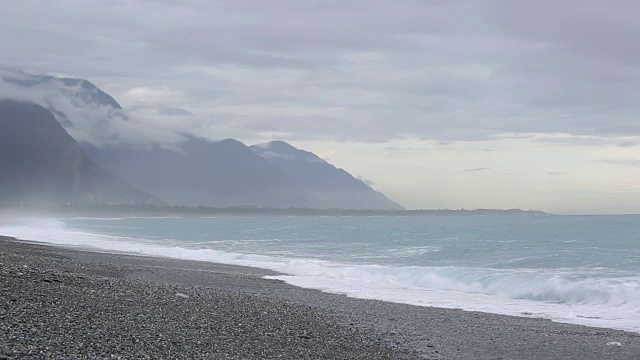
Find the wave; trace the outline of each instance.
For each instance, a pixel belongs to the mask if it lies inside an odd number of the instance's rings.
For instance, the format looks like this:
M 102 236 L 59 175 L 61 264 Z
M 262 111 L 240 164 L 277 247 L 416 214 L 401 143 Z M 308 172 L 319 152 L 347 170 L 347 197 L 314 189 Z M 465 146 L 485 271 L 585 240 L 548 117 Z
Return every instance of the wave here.
M 68 220 L 83 220 L 104 221 L 120 221 L 130 219 L 180 219 L 184 217 L 180 216 L 129 216 L 127 217 L 74 217 L 66 219 Z
M 119 221 L 127 219 L 127 217 L 71 217 L 73 218 L 68 218 L 68 220 L 86 220 L 105 221 Z
M 589 277 L 574 271 L 537 271 L 521 269 L 498 269 L 459 267 L 431 267 L 347 264 L 315 259 L 221 251 L 214 249 L 215 243 L 203 242 L 187 244 L 168 240 L 161 241 L 90 233 L 69 229 L 63 222 L 52 219 L 25 219 L 8 225 L 0 225 L 0 234 L 28 240 L 67 246 L 97 249 L 103 251 L 213 262 L 262 268 L 276 271 L 281 274 L 267 277 L 282 280 L 293 285 L 361 298 L 382 300 L 415 305 L 451 308 L 521 316 L 545 317 L 557 321 L 640 332 L 640 278 L 631 276 L 605 277 Z

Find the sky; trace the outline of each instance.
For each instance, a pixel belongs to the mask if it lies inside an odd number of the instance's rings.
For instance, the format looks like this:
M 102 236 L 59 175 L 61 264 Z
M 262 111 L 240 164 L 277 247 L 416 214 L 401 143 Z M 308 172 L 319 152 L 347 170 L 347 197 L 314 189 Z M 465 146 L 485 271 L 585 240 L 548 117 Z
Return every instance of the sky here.
M 236 138 L 248 144 L 280 139 L 318 154 L 330 162 L 349 171 L 408 208 L 509 208 L 538 209 L 561 214 L 640 213 L 640 58 L 639 1 L 566 0 L 562 1 L 450 0 L 343 0 L 127 1 L 123 0 L 45 1 L 8 1 L 0 14 L 0 66 L 32 72 L 86 78 L 117 99 L 120 104 L 149 128 L 144 134 L 132 129 L 129 141 L 141 141 L 150 134 L 159 142 L 176 143 L 181 137 L 162 135 L 175 130 L 211 139 Z

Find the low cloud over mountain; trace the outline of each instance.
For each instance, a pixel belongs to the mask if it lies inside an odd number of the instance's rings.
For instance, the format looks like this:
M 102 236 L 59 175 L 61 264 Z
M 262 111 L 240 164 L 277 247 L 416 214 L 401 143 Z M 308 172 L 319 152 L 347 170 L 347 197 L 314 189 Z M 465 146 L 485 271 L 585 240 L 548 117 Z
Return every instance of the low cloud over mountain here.
M 0 204 L 60 204 L 64 203 L 85 204 L 150 204 L 159 205 L 164 204 L 158 198 L 136 189 L 97 165 L 87 157 L 76 142 L 59 124 L 53 114 L 43 107 L 35 104 L 9 100 L 0 100 Z
M 396 209 L 401 207 L 342 169 L 337 169 L 314 154 L 296 149 L 281 141 L 250 148 L 237 140 L 209 141 L 190 134 L 175 131 L 163 126 L 161 116 L 155 121 L 142 121 L 134 115 L 150 110 L 143 107 L 136 109 L 133 117 L 123 109 L 115 99 L 86 80 L 29 74 L 21 71 L 3 71 L 0 96 L 38 103 L 50 110 L 49 122 L 57 120 L 80 142 L 93 161 L 135 186 L 160 198 L 170 204 L 185 205 L 202 205 L 218 207 L 239 206 L 371 209 Z M 163 111 L 170 116 L 193 116 L 185 110 L 167 107 Z M 76 156 L 90 162 L 78 147 Z M 49 165 L 34 163 L 36 168 Z M 96 200 L 106 201 L 99 196 Z M 59 131 L 65 131 L 58 124 Z
M 53 113 L 61 124 L 77 141 L 102 146 L 113 144 L 128 144 L 143 145 L 160 144 L 168 146 L 185 140 L 184 136 L 174 129 L 168 129 L 158 125 L 152 119 L 141 114 L 126 112 L 115 99 L 85 79 L 65 78 L 60 78 L 52 76 L 32 74 L 17 70 L 5 70 L 0 70 L 0 98 L 32 102 L 42 105 Z

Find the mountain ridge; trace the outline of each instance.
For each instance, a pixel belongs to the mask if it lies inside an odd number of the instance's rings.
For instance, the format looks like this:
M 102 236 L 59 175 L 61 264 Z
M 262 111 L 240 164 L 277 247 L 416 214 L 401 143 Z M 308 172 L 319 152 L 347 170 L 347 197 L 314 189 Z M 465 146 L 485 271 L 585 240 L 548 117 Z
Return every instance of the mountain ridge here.
M 35 204 L 48 203 L 103 204 L 121 204 L 166 205 L 162 201 L 155 197 L 132 187 L 124 181 L 98 166 L 87 157 L 78 144 L 62 127 L 51 112 L 37 104 L 12 100 L 0 100 L 0 203 L 31 203 Z
M 124 142 L 101 141 L 94 143 L 116 119 L 120 125 L 130 122 L 126 113 L 115 99 L 87 80 L 30 74 L 22 71 L 0 71 L 0 79 L 28 91 L 39 91 L 46 87 L 47 98 L 38 97 L 66 130 L 79 137 L 82 150 L 97 164 L 136 187 L 153 194 L 172 204 L 187 206 L 199 205 L 225 207 L 230 206 L 291 207 L 306 208 L 403 209 L 399 205 L 355 178 L 346 171 L 335 167 L 311 152 L 298 149 L 283 141 L 270 142 L 272 156 L 233 139 L 210 141 L 203 138 L 178 132 L 182 142 L 165 147 L 153 142 L 138 146 L 134 143 Z M 278 162 L 274 157 L 288 157 L 302 168 L 298 172 Z M 92 111 L 98 109 L 116 117 L 91 117 Z M 70 117 L 78 107 L 82 108 L 84 117 Z M 314 175 L 304 176 L 305 171 L 310 171 Z M 316 162 L 316 167 L 306 164 Z
M 320 208 L 365 209 L 403 209 L 403 207 L 389 199 L 381 193 L 376 191 L 368 185 L 354 177 L 345 170 L 332 165 L 311 152 L 299 149 L 283 141 L 274 141 L 255 145 L 249 147 L 279 168 L 298 185 L 309 192 L 316 200 Z
M 121 174 L 129 182 L 164 199 L 172 204 L 188 206 L 244 206 L 289 207 L 312 207 L 313 201 L 301 191 L 276 169 L 238 140 L 230 139 L 212 142 L 192 137 L 175 149 L 116 147 L 99 148 L 84 144 L 85 151 L 98 163 L 117 174 Z
M 120 110 L 124 108 L 110 95 L 103 91 L 91 82 L 85 79 L 65 77 L 57 77 L 45 74 L 33 74 L 20 70 L 15 70 L 3 69 L 0 73 L 0 79 L 7 83 L 27 88 L 32 88 L 58 82 L 60 84 L 69 88 L 80 87 L 85 91 L 80 93 L 83 97 L 83 101 L 90 102 L 102 105 L 107 105 Z

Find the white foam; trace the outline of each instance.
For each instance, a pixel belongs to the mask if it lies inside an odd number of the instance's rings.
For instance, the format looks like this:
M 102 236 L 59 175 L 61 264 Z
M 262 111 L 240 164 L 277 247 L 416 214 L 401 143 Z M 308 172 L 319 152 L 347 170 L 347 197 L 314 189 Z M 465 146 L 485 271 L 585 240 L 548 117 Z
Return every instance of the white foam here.
M 73 217 L 68 219 L 73 220 L 86 220 L 107 221 L 120 221 L 130 219 L 180 219 L 184 217 L 180 216 L 129 216 L 127 217 Z
M 119 221 L 127 219 L 126 217 L 75 217 L 71 218 L 68 219 L 72 220 L 87 220 L 106 221 Z
M 634 277 L 577 279 L 569 272 L 544 272 L 527 270 L 506 270 L 451 267 L 410 267 L 344 264 L 321 260 L 227 252 L 205 247 L 216 245 L 209 242 L 192 243 L 188 245 L 169 241 L 150 240 L 94 234 L 68 229 L 63 222 L 51 219 L 23 219 L 0 227 L 0 234 L 18 238 L 66 246 L 91 248 L 111 252 L 122 252 L 144 255 L 213 262 L 258 267 L 273 270 L 283 274 L 268 278 L 279 279 L 296 286 L 312 288 L 359 298 L 374 299 L 423 306 L 431 306 L 521 316 L 529 316 L 549 318 L 556 321 L 640 332 L 640 278 Z

